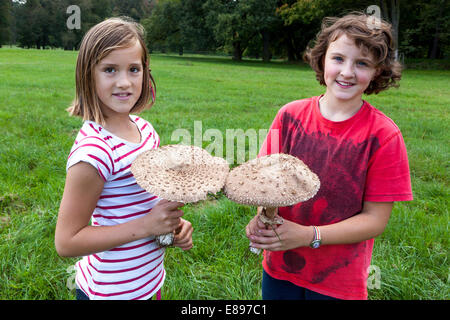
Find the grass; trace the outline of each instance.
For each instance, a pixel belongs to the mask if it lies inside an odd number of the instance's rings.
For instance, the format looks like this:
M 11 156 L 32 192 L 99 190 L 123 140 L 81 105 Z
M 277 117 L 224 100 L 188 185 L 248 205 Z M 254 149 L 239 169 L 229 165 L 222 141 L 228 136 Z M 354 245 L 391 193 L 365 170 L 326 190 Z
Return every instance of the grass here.
M 73 98 L 76 52 L 28 50 L 13 48 L 1 48 L 0 56 L 0 299 L 74 299 L 74 293 L 66 285 L 73 275 L 70 270 L 76 259 L 59 258 L 54 249 L 53 238 L 58 209 L 64 185 L 66 158 L 81 123 L 80 119 L 69 117 L 65 110 Z M 369 299 L 449 299 L 450 265 L 448 261 L 449 239 L 449 115 L 450 95 L 448 80 L 450 71 L 406 69 L 400 87 L 366 99 L 391 117 L 401 128 L 408 150 L 415 201 L 396 204 L 385 232 L 376 239 L 372 262 L 380 270 L 381 284 L 369 290 Z M 157 105 L 141 115 L 154 125 L 161 137 L 161 144 L 176 143 L 171 139 L 174 129 L 186 128 L 194 139 L 194 121 L 201 121 L 202 133 L 209 129 L 217 129 L 225 135 L 227 129 L 261 129 L 269 127 L 278 109 L 287 102 L 323 93 L 309 67 L 276 62 L 266 64 L 258 61 L 234 62 L 227 58 L 192 55 L 183 57 L 158 54 L 151 57 L 152 70 L 158 85 Z M 168 275 L 163 292 L 163 299 L 260 299 L 261 258 L 248 253 L 244 228 L 255 212 L 255 208 L 235 204 L 221 196 L 216 199 L 185 207 L 185 216 L 194 226 L 194 248 L 188 252 L 169 248 L 165 264 Z M 212 142 L 204 139 L 203 148 Z

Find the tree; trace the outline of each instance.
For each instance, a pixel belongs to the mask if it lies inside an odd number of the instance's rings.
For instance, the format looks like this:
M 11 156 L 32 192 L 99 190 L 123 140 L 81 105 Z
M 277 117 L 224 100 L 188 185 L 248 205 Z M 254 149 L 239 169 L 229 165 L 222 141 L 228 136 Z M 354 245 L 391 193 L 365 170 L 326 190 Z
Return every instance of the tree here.
M 150 49 L 159 49 L 165 51 L 166 49 L 175 50 L 183 55 L 184 49 L 198 51 L 215 51 L 216 47 L 216 43 L 211 29 L 209 29 L 205 21 L 206 17 L 206 13 L 201 2 L 197 0 L 165 0 L 157 3 L 153 9 L 151 15 L 147 18 L 141 21 L 147 32 L 147 42 Z
M 10 36 L 11 8 L 12 4 L 10 0 L 0 0 L 0 47 L 5 43 L 10 40 Z
M 109 2 L 113 2 L 111 6 L 112 6 L 112 16 L 126 16 L 130 17 L 139 22 L 142 19 L 146 17 L 150 14 L 151 10 L 151 0 L 115 0 L 113 1 L 107 1 Z M 103 5 L 103 7 L 109 7 L 104 5 Z
M 194 0 L 183 0 L 181 3 L 181 13 L 180 28 L 183 35 L 184 44 L 187 49 L 195 51 L 216 51 L 217 46 L 212 29 L 207 25 L 206 20 L 207 13 L 203 5 L 202 1 Z
M 244 51 L 255 36 L 261 35 L 263 43 L 264 58 L 267 62 L 271 57 L 270 49 L 270 32 L 277 19 L 275 15 L 276 4 L 276 0 L 237 0 L 233 1 L 223 0 L 207 0 L 203 6 L 208 12 L 206 22 L 213 31 L 216 39 L 222 46 L 232 48 L 233 60 L 241 60 Z
M 374 2 L 365 0 L 356 2 L 349 0 L 280 0 L 278 3 L 277 13 L 283 21 L 283 36 L 281 44 L 285 49 L 289 61 L 297 60 L 301 60 L 303 52 L 306 48 L 309 42 L 313 40 L 320 29 L 323 18 L 327 16 L 341 16 L 352 11 L 363 11 Z
M 158 2 L 156 6 L 153 9 L 149 18 L 142 20 L 142 24 L 146 30 L 147 36 L 147 44 L 150 50 L 157 49 L 164 51 L 168 48 L 173 49 L 178 49 L 179 53 L 183 54 L 183 46 L 184 42 L 182 38 L 182 34 L 180 26 L 181 13 L 182 11 L 181 6 L 181 2 L 177 0 L 178 1 L 164 1 Z

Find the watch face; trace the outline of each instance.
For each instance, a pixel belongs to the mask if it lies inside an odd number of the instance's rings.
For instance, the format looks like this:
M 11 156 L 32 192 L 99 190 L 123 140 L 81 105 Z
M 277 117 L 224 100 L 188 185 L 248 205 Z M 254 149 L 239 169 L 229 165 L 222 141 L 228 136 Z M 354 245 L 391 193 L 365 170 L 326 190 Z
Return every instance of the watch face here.
M 321 241 L 314 241 L 311 243 L 311 247 L 315 249 L 319 247 L 321 243 L 319 242 Z

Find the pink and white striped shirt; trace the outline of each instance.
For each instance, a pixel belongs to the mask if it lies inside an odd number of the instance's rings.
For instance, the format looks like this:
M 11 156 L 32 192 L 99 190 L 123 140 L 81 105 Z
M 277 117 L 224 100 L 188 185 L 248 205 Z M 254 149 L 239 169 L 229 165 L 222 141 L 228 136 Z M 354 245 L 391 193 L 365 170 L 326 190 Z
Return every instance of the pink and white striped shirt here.
M 67 161 L 67 170 L 73 165 L 81 161 L 86 162 L 95 167 L 105 182 L 103 190 L 91 218 L 91 225 L 96 226 L 110 226 L 126 222 L 141 217 L 146 214 L 151 214 L 151 209 L 160 199 L 142 189 L 137 183 L 130 170 L 131 163 L 141 152 L 159 147 L 160 139 L 150 122 L 136 116 L 129 116 L 141 132 L 141 143 L 133 143 L 126 141 L 114 135 L 93 121 L 85 121 L 77 136 Z M 165 272 L 163 264 L 164 254 L 164 249 L 156 245 L 154 237 L 135 241 L 107 251 L 86 256 L 76 263 L 76 282 L 80 289 L 91 299 L 149 299 L 162 287 L 165 277 Z

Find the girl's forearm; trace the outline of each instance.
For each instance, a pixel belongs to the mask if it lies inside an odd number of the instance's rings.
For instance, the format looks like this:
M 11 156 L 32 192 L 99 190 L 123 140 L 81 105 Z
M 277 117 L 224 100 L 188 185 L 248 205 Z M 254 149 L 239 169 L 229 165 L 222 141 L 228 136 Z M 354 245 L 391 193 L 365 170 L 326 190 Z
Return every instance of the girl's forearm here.
M 144 238 L 147 236 L 142 230 L 141 226 L 140 219 L 136 219 L 125 223 L 112 226 L 87 226 L 79 230 L 78 232 L 71 236 L 57 238 L 55 242 L 56 249 L 59 255 L 65 257 L 71 257 L 82 256 L 104 251 L 111 249 L 130 242 Z

